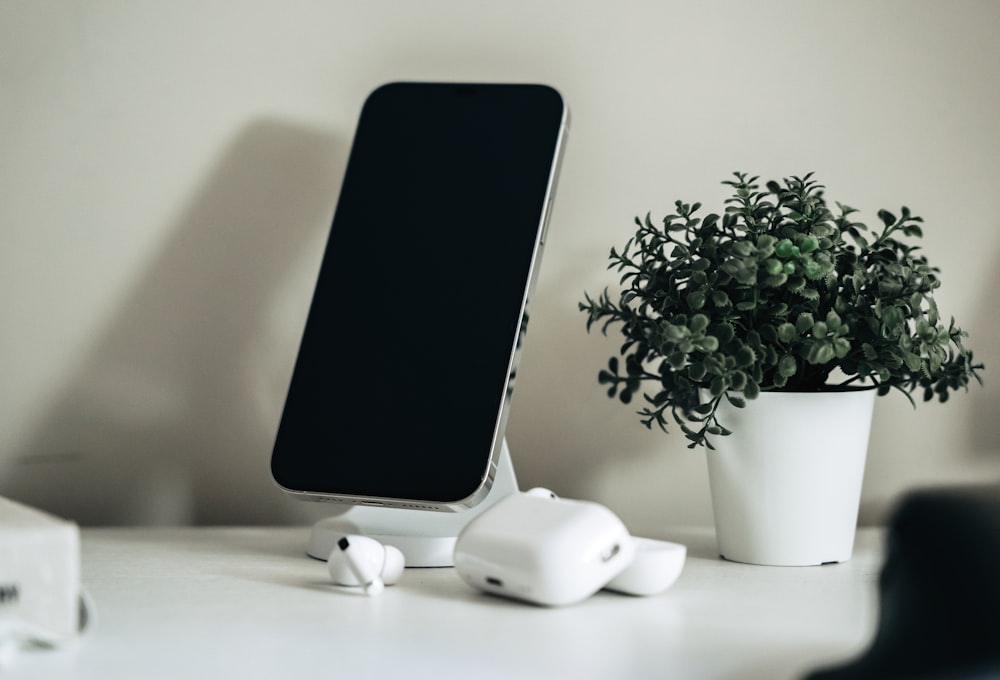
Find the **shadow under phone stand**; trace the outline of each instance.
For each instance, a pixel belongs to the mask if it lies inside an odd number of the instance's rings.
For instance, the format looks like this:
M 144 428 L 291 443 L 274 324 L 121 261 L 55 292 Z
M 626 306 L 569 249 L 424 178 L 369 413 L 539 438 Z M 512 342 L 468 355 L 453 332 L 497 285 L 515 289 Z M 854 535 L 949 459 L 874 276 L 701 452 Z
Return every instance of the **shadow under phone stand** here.
M 371 537 L 385 544 L 395 546 L 403 553 L 407 567 L 453 567 L 453 551 L 458 534 L 469 521 L 508 495 L 518 491 L 516 478 L 505 438 L 496 465 L 493 482 L 485 498 L 473 507 L 455 512 L 443 512 L 415 509 L 365 506 L 354 506 L 343 514 L 321 520 L 313 526 L 307 548 L 308 555 L 326 561 L 338 539 L 345 534 L 357 534 Z

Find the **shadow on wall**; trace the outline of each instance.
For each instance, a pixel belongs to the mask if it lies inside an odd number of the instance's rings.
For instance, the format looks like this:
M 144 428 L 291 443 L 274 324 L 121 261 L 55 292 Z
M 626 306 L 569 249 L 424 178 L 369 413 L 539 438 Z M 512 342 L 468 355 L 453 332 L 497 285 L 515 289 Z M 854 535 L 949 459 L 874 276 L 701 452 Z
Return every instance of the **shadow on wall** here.
M 607 255 L 602 251 L 592 259 L 584 255 L 541 264 L 547 278 L 533 309 L 532 327 L 528 334 L 508 431 L 511 454 L 521 487 L 545 486 L 565 497 L 594 500 L 610 506 L 633 531 L 644 530 L 650 535 L 665 524 L 711 525 L 711 511 L 704 451 L 690 451 L 676 427 L 668 434 L 643 427 L 636 413 L 642 403 L 625 404 L 606 395 L 607 387 L 598 384 L 597 375 L 622 344 L 618 329 L 610 328 L 606 339 L 596 325 L 588 335 L 585 315 L 577 309 L 584 292 L 598 293 L 607 279 L 613 292 L 618 286 L 603 275 Z M 562 236 L 557 234 L 547 243 L 549 248 L 560 248 Z
M 588 336 L 585 315 L 577 310 L 577 300 L 582 299 L 588 272 L 603 267 L 603 261 L 592 263 L 577 260 L 564 266 L 558 274 L 549 277 L 544 292 L 533 309 L 532 326 L 525 339 L 525 358 L 520 367 L 518 394 L 514 397 L 509 432 L 512 445 L 511 455 L 523 487 L 539 485 L 556 488 L 557 493 L 569 497 L 586 497 L 593 492 L 593 478 L 612 457 L 620 459 L 641 446 L 637 439 L 646 439 L 647 432 L 638 421 L 634 408 L 608 398 L 605 387 L 598 384 L 597 374 L 621 343 L 614 331 L 609 331 L 612 341 L 603 340 L 597 327 Z M 543 269 L 550 263 L 542 262 Z
M 1000 270 L 992 269 L 988 283 L 980 288 L 981 293 L 970 325 L 966 327 L 970 334 L 969 343 L 977 362 L 984 364 L 985 370 L 981 372 L 985 389 L 975 386 L 969 388 L 972 401 L 970 431 L 970 448 L 981 456 L 1000 460 L 1000 420 L 996 419 L 1000 411 L 1000 382 L 996 382 L 1000 364 L 1000 345 L 995 341 L 1000 335 L 1000 306 L 996 292 L 1000 287 Z
M 269 455 L 314 280 L 306 282 L 300 311 L 276 310 L 280 291 L 316 245 L 315 275 L 346 157 L 346 146 L 329 136 L 279 122 L 263 121 L 250 124 L 236 137 L 170 234 L 167 242 L 96 345 L 0 480 L 0 493 L 84 524 L 274 523 L 302 516 L 300 504 L 285 498 L 270 480 Z

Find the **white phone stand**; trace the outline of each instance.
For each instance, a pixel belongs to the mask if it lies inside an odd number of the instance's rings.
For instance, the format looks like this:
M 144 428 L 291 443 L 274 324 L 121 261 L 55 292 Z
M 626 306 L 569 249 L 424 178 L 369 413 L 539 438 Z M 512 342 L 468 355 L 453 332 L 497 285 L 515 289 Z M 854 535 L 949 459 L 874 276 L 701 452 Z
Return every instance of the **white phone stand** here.
M 355 506 L 342 514 L 321 520 L 313 526 L 306 552 L 314 558 L 326 560 L 336 545 L 338 539 L 346 534 L 369 536 L 387 545 L 395 546 L 404 554 L 406 567 L 453 567 L 454 546 L 458 535 L 468 522 L 503 498 L 518 490 L 515 474 L 505 438 L 497 461 L 492 485 L 482 501 L 469 509 L 453 512 L 444 512 L 402 508 Z

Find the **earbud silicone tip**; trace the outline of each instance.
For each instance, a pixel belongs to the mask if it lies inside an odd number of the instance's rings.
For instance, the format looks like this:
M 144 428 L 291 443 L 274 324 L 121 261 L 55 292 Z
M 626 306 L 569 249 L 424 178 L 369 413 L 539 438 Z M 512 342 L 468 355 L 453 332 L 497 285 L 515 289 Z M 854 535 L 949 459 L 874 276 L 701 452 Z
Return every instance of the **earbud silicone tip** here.
M 635 552 L 632 562 L 606 585 L 605 589 L 636 596 L 648 596 L 662 593 L 672 586 L 681 574 L 686 558 L 686 546 L 680 544 L 638 537 L 633 537 Z

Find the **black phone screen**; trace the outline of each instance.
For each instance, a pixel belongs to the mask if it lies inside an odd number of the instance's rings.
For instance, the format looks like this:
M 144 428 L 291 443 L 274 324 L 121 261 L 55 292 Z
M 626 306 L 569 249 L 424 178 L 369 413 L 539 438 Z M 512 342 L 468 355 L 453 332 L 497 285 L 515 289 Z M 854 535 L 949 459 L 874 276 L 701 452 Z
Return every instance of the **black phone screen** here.
M 274 447 L 270 466 L 276 482 L 287 490 L 308 495 L 414 500 L 432 504 L 460 503 L 480 490 L 501 439 L 509 377 L 563 130 L 565 107 L 557 91 L 542 85 L 393 83 L 373 91 L 362 109 Z

